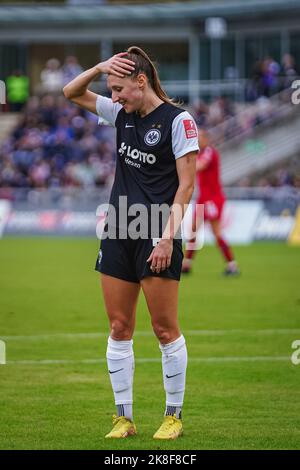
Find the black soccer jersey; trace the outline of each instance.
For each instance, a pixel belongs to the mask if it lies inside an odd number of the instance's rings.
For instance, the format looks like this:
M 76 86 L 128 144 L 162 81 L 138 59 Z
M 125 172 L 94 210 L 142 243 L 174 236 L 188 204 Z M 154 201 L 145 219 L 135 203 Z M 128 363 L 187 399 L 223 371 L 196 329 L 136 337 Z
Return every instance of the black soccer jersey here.
M 165 102 L 144 117 L 140 117 L 138 113 L 127 113 L 119 103 L 114 103 L 109 98 L 98 96 L 97 101 L 97 112 L 100 117 L 99 122 L 103 119 L 116 127 L 117 131 L 117 158 L 115 179 L 111 193 L 110 202 L 115 208 L 119 208 L 120 196 L 126 196 L 128 207 L 134 204 L 144 204 L 149 210 L 152 204 L 164 204 L 172 205 L 178 186 L 178 179 L 176 167 L 176 159 L 181 157 L 190 152 L 199 150 L 196 125 L 190 114 L 184 110 Z

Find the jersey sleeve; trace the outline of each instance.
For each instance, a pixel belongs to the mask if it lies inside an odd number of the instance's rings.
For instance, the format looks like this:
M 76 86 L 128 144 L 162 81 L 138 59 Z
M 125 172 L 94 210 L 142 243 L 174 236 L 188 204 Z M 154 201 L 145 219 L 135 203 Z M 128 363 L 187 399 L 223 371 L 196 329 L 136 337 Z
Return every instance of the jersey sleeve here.
M 112 126 L 115 126 L 115 122 L 118 114 L 122 106 L 120 103 L 113 103 L 111 99 L 109 98 L 98 95 L 97 97 L 96 106 L 97 113 L 99 117 L 98 122 L 98 124 L 108 124 Z
M 199 152 L 197 125 L 191 115 L 186 111 L 184 111 L 174 118 L 172 125 L 172 149 L 176 159 L 181 157 L 190 152 L 194 151 Z

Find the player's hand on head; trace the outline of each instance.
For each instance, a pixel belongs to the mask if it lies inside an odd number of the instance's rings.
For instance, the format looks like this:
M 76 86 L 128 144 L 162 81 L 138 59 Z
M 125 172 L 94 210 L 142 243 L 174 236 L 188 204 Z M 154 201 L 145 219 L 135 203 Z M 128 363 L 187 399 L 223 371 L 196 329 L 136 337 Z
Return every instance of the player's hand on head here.
M 162 239 L 158 244 L 152 251 L 148 259 L 147 258 L 147 262 L 151 263 L 150 268 L 152 272 L 159 273 L 163 271 L 169 267 L 171 263 L 171 259 L 173 250 L 173 241 L 166 239 Z
M 127 52 L 122 52 L 117 54 L 116 54 L 107 60 L 96 65 L 96 68 L 102 73 L 107 74 L 111 74 L 123 78 L 128 75 L 132 73 L 135 67 L 135 63 L 127 58 Z

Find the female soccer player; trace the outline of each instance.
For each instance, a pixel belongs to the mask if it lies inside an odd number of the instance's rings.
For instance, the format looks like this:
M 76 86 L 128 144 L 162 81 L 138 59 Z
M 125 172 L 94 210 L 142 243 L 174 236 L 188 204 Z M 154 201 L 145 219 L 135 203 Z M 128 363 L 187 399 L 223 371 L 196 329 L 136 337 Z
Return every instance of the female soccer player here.
M 197 179 L 197 183 L 199 194 L 196 204 L 204 205 L 204 221 L 209 221 L 213 233 L 218 246 L 227 264 L 224 273 L 226 276 L 240 274 L 231 249 L 222 234 L 221 227 L 221 221 L 223 208 L 225 201 L 225 196 L 222 189 L 219 172 L 219 153 L 213 146 L 209 145 L 209 137 L 207 131 L 203 129 L 198 129 L 198 135 L 200 150 L 197 156 L 196 165 Z M 192 261 L 197 250 L 190 248 L 197 239 L 193 238 L 189 240 L 182 266 L 182 272 L 186 273 L 190 272 Z M 203 212 L 195 210 L 193 216 L 193 223 L 192 228 L 193 234 L 196 234 L 203 222 Z
M 121 438 L 136 434 L 132 411 L 134 360 L 132 336 L 134 332 L 137 301 L 141 288 L 146 299 L 154 332 L 159 341 L 162 354 L 163 381 L 166 394 L 166 408 L 162 425 L 154 435 L 154 439 L 174 439 L 182 434 L 181 412 L 184 396 L 187 359 L 185 340 L 180 331 L 177 317 L 178 289 L 183 255 L 180 239 L 175 237 L 187 205 L 192 195 L 194 185 L 196 156 L 198 149 L 197 128 L 191 116 L 185 111 L 174 105 L 163 90 L 155 67 L 145 52 L 137 47 L 131 47 L 125 52 L 121 52 L 79 75 L 64 88 L 65 96 L 78 105 L 98 115 L 116 127 L 118 156 L 115 176 L 105 228 L 106 237 L 102 236 L 101 247 L 95 269 L 101 272 L 102 288 L 111 331 L 109 336 L 106 358 L 118 416 L 113 418 L 113 428 L 106 438 Z M 100 74 L 107 74 L 107 85 L 112 94 L 111 99 L 95 94 L 86 88 Z M 136 204 L 147 210 L 142 222 L 144 232 L 143 237 L 137 238 L 137 225 L 132 226 L 132 217 Z M 152 206 L 166 204 L 169 210 L 165 225 L 159 224 L 157 216 L 152 216 Z M 124 203 L 128 212 L 130 223 L 122 223 L 120 215 L 124 216 Z

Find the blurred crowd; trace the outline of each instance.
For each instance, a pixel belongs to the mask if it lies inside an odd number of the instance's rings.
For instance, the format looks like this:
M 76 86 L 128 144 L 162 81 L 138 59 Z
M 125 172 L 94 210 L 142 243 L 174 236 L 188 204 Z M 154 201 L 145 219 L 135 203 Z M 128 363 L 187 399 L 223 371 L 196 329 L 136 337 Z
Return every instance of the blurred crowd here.
M 294 58 L 289 54 L 285 54 L 282 60 L 282 64 L 277 63 L 272 57 L 268 57 L 254 64 L 252 77 L 247 81 L 245 89 L 245 102 L 234 102 L 225 96 L 218 97 L 209 104 L 200 100 L 193 105 L 192 113 L 199 127 L 204 127 L 208 129 L 212 129 L 213 139 L 216 144 L 220 144 L 238 135 L 250 135 L 254 128 L 258 125 L 280 116 L 279 104 L 290 103 L 290 96 L 293 90 L 291 88 L 293 81 L 299 78 L 300 74 L 296 66 Z
M 115 155 L 114 138 L 114 129 L 108 126 L 98 126 L 97 117 L 71 104 L 62 96 L 45 95 L 41 98 L 31 97 L 13 132 L 3 143 L 0 148 L 0 187 L 37 187 L 35 188 L 74 186 L 84 187 L 104 185 L 109 182 L 114 170 Z
M 34 94 L 40 96 L 44 94 L 61 94 L 62 87 L 82 72 L 83 70 L 75 56 L 67 56 L 62 66 L 58 59 L 52 58 L 47 61 L 44 68 L 41 71 L 39 84 L 35 87 Z M 17 112 L 21 111 L 28 100 L 30 96 L 30 82 L 29 77 L 25 75 L 20 69 L 13 71 L 10 76 L 7 77 L 6 82 L 8 105 L 9 112 Z
M 28 98 L 28 80 L 17 70 L 14 76 L 16 80 L 11 87 L 12 96 L 19 99 L 13 103 L 16 111 L 23 109 L 16 127 L 11 134 L 0 146 L 0 187 L 27 188 L 46 188 L 76 186 L 81 187 L 95 187 L 110 184 L 115 169 L 115 130 L 108 126 L 98 126 L 97 117 L 69 103 L 61 94 L 63 86 L 83 71 L 75 56 L 68 56 L 62 66 L 56 58 L 49 59 L 41 73 L 37 96 Z M 238 134 L 249 135 L 256 126 L 277 116 L 279 107 L 270 97 L 275 93 L 282 91 L 283 100 L 287 98 L 283 90 L 289 90 L 292 82 L 298 75 L 294 59 L 291 55 L 285 54 L 281 66 L 269 56 L 255 65 L 253 76 L 246 86 L 245 103 L 237 103 L 224 96 L 219 96 L 209 103 L 197 101 L 190 110 L 198 126 L 212 130 L 213 144 L 221 144 Z M 281 169 L 270 181 L 262 178 L 258 185 L 269 185 L 273 186 L 287 184 L 299 186 L 299 177 L 294 178 L 290 169 Z M 244 180 L 241 185 L 253 184 L 250 180 Z M 8 79 L 13 83 L 13 76 Z
M 279 95 L 275 101 L 262 96 L 252 103 L 244 103 L 232 102 L 225 97 L 218 97 L 209 105 L 202 102 L 194 107 L 192 111 L 198 125 L 210 130 L 212 140 L 215 145 L 220 145 L 225 143 L 236 137 L 243 139 L 252 135 L 256 127 L 261 124 L 273 122 L 277 119 L 282 117 L 282 115 L 286 110 L 282 105 L 287 104 L 290 109 L 290 97 L 285 95 Z
M 63 87 L 74 78 L 84 71 L 75 56 L 67 56 L 62 67 L 59 60 L 55 58 L 51 58 L 46 62 L 45 67 L 41 72 L 40 79 L 40 91 L 48 93 L 60 93 Z
M 299 71 L 297 68 L 294 57 L 290 54 L 283 54 L 281 65 L 269 55 L 262 60 L 259 60 L 254 64 L 251 79 L 248 81 L 245 92 L 245 97 L 247 101 L 254 101 L 263 96 L 266 97 L 270 97 L 275 94 L 287 89 L 291 87 L 292 82 L 299 76 Z
M 291 159 L 286 162 L 276 166 L 272 171 L 265 172 L 261 174 L 256 174 L 251 177 L 247 177 L 243 178 L 238 182 L 237 186 L 242 188 L 247 187 L 272 188 L 294 188 L 300 191 L 300 153 L 299 155 Z

